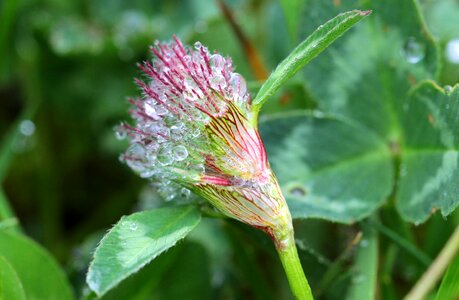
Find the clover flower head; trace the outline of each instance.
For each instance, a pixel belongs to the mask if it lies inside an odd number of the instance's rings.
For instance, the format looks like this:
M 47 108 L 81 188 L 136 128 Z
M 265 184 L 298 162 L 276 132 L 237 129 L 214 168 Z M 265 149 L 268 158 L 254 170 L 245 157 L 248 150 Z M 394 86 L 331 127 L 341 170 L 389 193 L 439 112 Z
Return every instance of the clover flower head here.
M 136 80 L 144 95 L 138 99 L 130 99 L 132 106 L 131 115 L 136 125 L 123 124 L 118 127 L 117 134 L 120 138 L 129 137 L 131 144 L 121 158 L 131 168 L 141 176 L 162 183 L 165 188 L 174 189 L 176 185 L 185 188 L 182 192 L 189 190 L 206 199 L 225 214 L 271 233 L 273 229 L 290 223 L 290 215 L 276 180 L 269 166 L 264 147 L 256 126 L 256 118 L 251 110 L 251 98 L 247 90 L 246 80 L 239 74 L 234 72 L 231 59 L 210 51 L 198 42 L 193 47 L 185 46 L 174 35 L 174 41 L 167 43 L 157 43 L 151 49 L 155 57 L 151 62 L 147 61 L 138 66 L 146 76 L 146 81 Z M 175 195 L 171 189 L 168 195 Z

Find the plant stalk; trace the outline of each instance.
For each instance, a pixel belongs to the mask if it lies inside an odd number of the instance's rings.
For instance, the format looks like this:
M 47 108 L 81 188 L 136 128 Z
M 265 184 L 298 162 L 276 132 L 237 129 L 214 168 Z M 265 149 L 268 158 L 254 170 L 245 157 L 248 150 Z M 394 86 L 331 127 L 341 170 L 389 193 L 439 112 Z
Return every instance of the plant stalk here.
M 425 299 L 429 292 L 433 289 L 440 278 L 450 263 L 459 252 L 459 227 L 458 225 L 446 244 L 437 257 L 427 270 L 412 289 L 406 296 L 403 300 L 418 300 Z
M 313 298 L 311 290 L 303 270 L 299 259 L 297 250 L 293 234 L 293 230 L 288 236 L 280 241 L 276 239 L 276 249 L 278 253 L 287 277 L 290 287 L 295 299 L 300 300 L 313 300 Z

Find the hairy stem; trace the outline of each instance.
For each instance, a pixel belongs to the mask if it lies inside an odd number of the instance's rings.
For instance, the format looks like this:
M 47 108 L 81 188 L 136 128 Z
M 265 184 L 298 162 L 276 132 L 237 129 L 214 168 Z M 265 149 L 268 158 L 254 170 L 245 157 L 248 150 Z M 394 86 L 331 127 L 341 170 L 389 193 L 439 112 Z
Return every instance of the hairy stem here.
M 296 300 L 312 300 L 313 298 L 309 285 L 301 265 L 298 255 L 292 231 L 286 238 L 276 240 L 276 249 L 278 253 L 289 282 L 290 288 Z
M 428 293 L 433 289 L 440 278 L 449 264 L 453 259 L 459 250 L 459 225 L 455 230 L 450 238 L 437 257 L 420 279 L 403 300 L 418 300 L 425 299 Z

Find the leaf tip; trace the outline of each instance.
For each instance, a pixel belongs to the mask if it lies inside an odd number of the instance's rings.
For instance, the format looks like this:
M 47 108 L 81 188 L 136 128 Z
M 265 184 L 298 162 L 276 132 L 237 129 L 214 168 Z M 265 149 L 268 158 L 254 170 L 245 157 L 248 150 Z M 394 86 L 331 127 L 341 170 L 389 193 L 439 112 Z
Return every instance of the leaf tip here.
M 359 11 L 359 12 L 362 16 L 366 16 L 371 14 L 372 12 L 372 10 L 368 10 L 364 11 Z

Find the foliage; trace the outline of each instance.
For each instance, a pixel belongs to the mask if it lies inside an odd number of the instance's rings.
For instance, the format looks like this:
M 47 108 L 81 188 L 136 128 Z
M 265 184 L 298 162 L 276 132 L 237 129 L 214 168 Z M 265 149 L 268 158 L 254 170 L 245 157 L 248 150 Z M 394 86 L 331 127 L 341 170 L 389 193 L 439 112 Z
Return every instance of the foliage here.
M 442 248 L 459 221 L 457 209 L 459 202 L 458 142 L 459 138 L 459 27 L 452 25 L 459 15 L 459 6 L 454 0 L 322 1 L 227 1 L 238 25 L 232 24 L 214 1 L 62 1 L 13 0 L 0 3 L 0 180 L 0 299 L 85 299 L 121 297 L 127 299 L 290 299 L 290 291 L 268 237 L 253 229 L 220 216 L 205 204 L 193 205 L 170 200 L 121 165 L 116 158 L 127 146 L 115 138 L 112 128 L 128 116 L 125 96 L 137 94 L 131 79 L 139 74 L 134 64 L 150 56 L 145 50 L 156 39 L 169 40 L 174 33 L 190 44 L 198 40 L 210 48 L 232 57 L 238 72 L 248 79 L 255 105 L 260 109 L 260 130 L 268 156 L 286 198 L 293 217 L 301 260 L 316 299 L 368 298 L 399 299 L 406 295 Z M 456 259 L 430 297 L 440 299 L 455 298 L 458 284 Z M 243 42 L 251 44 L 272 74 L 267 80 L 259 81 Z M 239 26 L 246 40 L 234 33 L 234 26 Z M 86 272 L 95 250 L 95 257 L 85 283 Z M 115 224 L 102 240 L 103 231 Z M 120 258 L 128 259 L 130 264 L 122 264 Z

